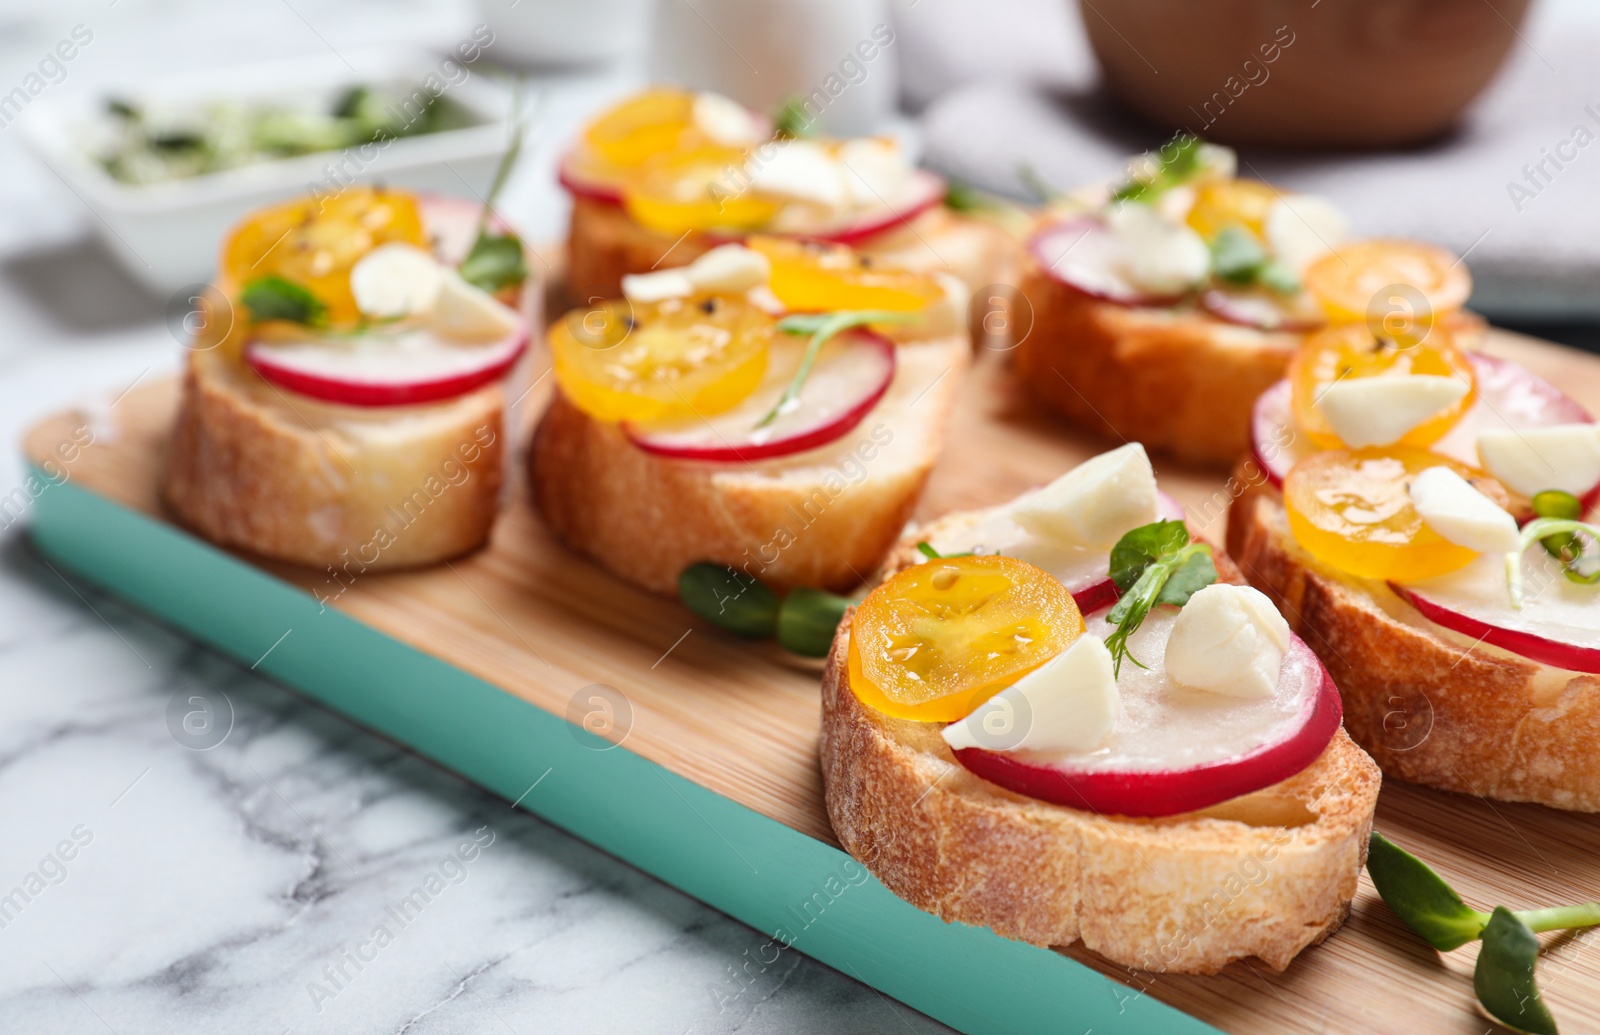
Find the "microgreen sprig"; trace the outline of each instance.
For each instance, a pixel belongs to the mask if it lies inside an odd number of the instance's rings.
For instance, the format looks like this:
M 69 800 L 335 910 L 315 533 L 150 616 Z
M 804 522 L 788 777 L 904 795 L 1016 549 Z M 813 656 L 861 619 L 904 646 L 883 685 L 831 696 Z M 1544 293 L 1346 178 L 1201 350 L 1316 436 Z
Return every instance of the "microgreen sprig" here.
M 1539 951 L 1536 933 L 1600 925 L 1600 902 L 1514 912 L 1501 905 L 1487 913 L 1470 908 L 1453 888 L 1421 860 L 1373 831 L 1369 842 L 1368 871 L 1382 899 L 1408 927 L 1423 937 L 1436 951 L 1447 952 L 1478 939 L 1482 943 L 1474 974 L 1474 990 L 1484 1009 L 1504 1025 L 1532 1035 L 1556 1035 L 1557 1026 L 1537 987 L 1533 970 Z
M 526 121 L 522 116 L 522 93 L 518 89 L 513 95 L 513 107 L 511 115 L 511 134 L 506 151 L 502 157 L 480 211 L 474 243 L 457 270 L 463 279 L 489 293 L 525 280 L 528 272 L 520 238 L 514 233 L 490 234 L 489 226 L 494 204 L 520 157 L 526 132 Z
M 1202 140 L 1193 134 L 1181 133 L 1158 149 L 1158 165 L 1154 172 L 1141 176 L 1131 176 L 1112 190 L 1112 201 L 1150 202 L 1172 187 L 1180 185 L 1193 176 L 1200 166 Z
M 254 321 L 279 320 L 318 327 L 326 321 L 326 305 L 304 286 L 281 276 L 273 274 L 255 278 L 244 284 L 241 290 L 240 299 Z
M 1193 541 L 1183 520 L 1161 520 L 1130 530 L 1114 545 L 1110 557 L 1110 576 L 1122 595 L 1106 619 L 1117 628 L 1104 640 L 1114 660 L 1114 674 L 1120 674 L 1120 664 L 1125 657 L 1141 668 L 1147 667 L 1128 650 L 1127 641 L 1157 604 L 1184 605 L 1200 589 L 1215 582 L 1218 577 L 1209 545 Z
M 1582 510 L 1582 503 L 1572 494 L 1556 490 L 1546 490 L 1535 495 L 1532 502 L 1537 517 L 1523 527 L 1517 550 L 1506 557 L 1508 589 L 1513 608 L 1520 610 L 1524 602 L 1521 565 L 1523 553 L 1537 540 L 1558 563 L 1569 581 L 1583 585 L 1600 584 L 1600 565 L 1595 564 L 1595 556 L 1586 552 L 1582 535 L 1600 544 L 1600 526 L 1579 520 Z
M 959 557 L 974 556 L 972 551 L 956 553 L 941 553 L 927 541 L 919 541 L 916 545 L 916 549 L 928 559 L 942 559 Z
M 809 587 L 794 587 L 781 600 L 774 590 L 747 572 L 712 562 L 700 562 L 689 566 L 679 575 L 679 598 L 692 613 L 718 628 L 749 640 L 775 637 L 781 647 L 804 657 L 826 657 L 844 612 L 858 601 Z
M 785 317 L 778 322 L 778 330 L 795 335 L 807 334 L 811 336 L 795 375 L 773 408 L 764 415 L 755 427 L 766 427 L 779 416 L 792 411 L 798 404 L 800 393 L 809 376 L 823 345 L 842 331 L 874 323 L 905 323 L 920 319 L 919 314 L 884 310 L 843 310 L 834 313 L 798 314 Z

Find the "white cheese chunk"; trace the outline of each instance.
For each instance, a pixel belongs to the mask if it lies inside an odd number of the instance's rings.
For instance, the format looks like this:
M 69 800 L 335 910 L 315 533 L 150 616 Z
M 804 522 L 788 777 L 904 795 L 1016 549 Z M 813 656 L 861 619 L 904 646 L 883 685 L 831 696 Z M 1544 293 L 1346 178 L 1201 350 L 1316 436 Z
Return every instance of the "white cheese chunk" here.
M 1330 199 L 1317 195 L 1295 195 L 1277 200 L 1270 206 L 1264 224 L 1266 241 L 1274 255 L 1298 271 L 1303 271 L 1310 263 L 1346 240 L 1351 232 L 1348 218 Z
M 1080 635 L 1064 652 L 984 703 L 965 718 L 944 728 L 942 735 L 952 749 L 981 748 L 992 750 L 1089 751 L 1101 744 L 1114 728 L 1121 708 L 1112 658 L 1103 641 L 1092 635 Z
M 391 318 L 423 313 L 432 309 L 439 294 L 442 280 L 442 268 L 430 253 L 411 245 L 397 242 L 381 245 L 360 258 L 351 269 L 349 277 L 353 298 L 362 313 L 372 317 Z
M 1470 390 L 1465 380 L 1446 376 L 1413 374 L 1342 379 L 1327 386 L 1316 403 L 1337 436 L 1349 447 L 1390 446 L 1434 415 L 1458 401 Z
M 770 262 L 765 255 L 739 244 L 728 244 L 714 248 L 693 261 L 685 270 L 690 281 L 697 291 L 721 294 L 739 294 L 769 282 L 771 271 Z
M 520 324 L 517 314 L 490 294 L 464 280 L 454 269 L 443 269 L 438 295 L 433 308 L 430 322 L 445 337 L 471 343 L 498 341 L 515 332 Z
M 1186 224 L 1167 219 L 1155 207 L 1137 202 L 1125 202 L 1113 206 L 1107 217 L 1107 223 L 1117 241 L 1121 271 L 1137 288 L 1157 294 L 1174 294 L 1186 291 L 1205 280 L 1210 271 L 1210 250 L 1203 238 Z
M 1477 450 L 1484 469 L 1515 491 L 1530 497 L 1539 491 L 1557 489 L 1577 495 L 1586 494 L 1600 479 L 1600 424 L 1564 424 L 1536 428 L 1488 430 L 1478 435 Z
M 637 303 L 651 303 L 673 298 L 688 297 L 694 293 L 695 287 L 686 270 L 681 268 L 676 268 L 641 274 L 624 275 L 621 280 L 623 294 L 629 301 Z
M 772 150 L 766 159 L 757 158 L 748 163 L 752 187 L 756 190 L 775 197 L 810 203 L 832 210 L 843 210 L 848 200 L 843 169 L 834 157 L 819 144 L 802 140 L 792 140 Z
M 844 143 L 839 149 L 838 160 L 843 167 L 845 188 L 850 201 L 855 207 L 893 206 L 905 193 L 911 181 L 912 169 L 901 150 L 893 142 L 876 138 L 857 138 Z
M 1428 468 L 1413 478 L 1408 491 L 1413 505 L 1427 527 L 1451 543 L 1484 553 L 1509 553 L 1519 550 L 1520 540 L 1518 526 L 1511 515 L 1450 468 L 1439 466 Z
M 1099 549 L 1109 548 L 1129 530 L 1154 521 L 1159 511 L 1156 481 L 1148 456 L 1140 443 L 1132 443 L 1085 461 L 1050 484 L 1017 500 L 1010 510 L 1012 520 L 1021 528 L 1043 539 L 1071 546 Z
M 1283 657 L 1290 644 L 1290 627 L 1266 595 L 1251 587 L 1217 583 L 1200 589 L 1180 611 L 1167 644 L 1165 660 L 1167 675 L 1182 685 L 1244 699 L 1271 696 L 1278 684 Z
M 704 92 L 696 95 L 691 108 L 691 118 L 694 125 L 715 143 L 729 147 L 745 147 L 759 143 L 767 138 L 766 126 L 756 115 L 742 105 L 720 94 Z

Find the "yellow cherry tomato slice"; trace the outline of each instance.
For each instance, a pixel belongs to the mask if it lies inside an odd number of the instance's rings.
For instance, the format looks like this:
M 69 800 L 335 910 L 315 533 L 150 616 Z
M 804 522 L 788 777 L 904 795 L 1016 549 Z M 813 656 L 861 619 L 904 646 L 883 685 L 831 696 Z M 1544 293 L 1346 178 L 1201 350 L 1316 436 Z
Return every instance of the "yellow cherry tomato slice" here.
M 1358 577 L 1403 582 L 1424 579 L 1459 569 L 1474 560 L 1479 553 L 1445 540 L 1425 525 L 1409 498 L 1410 480 L 1427 468 L 1443 465 L 1457 472 L 1502 506 L 1511 501 L 1503 485 L 1478 470 L 1423 449 L 1397 446 L 1356 450 L 1333 450 L 1315 453 L 1296 464 L 1285 478 L 1283 496 L 1291 531 L 1299 544 L 1321 562 Z
M 668 88 L 648 90 L 617 105 L 590 124 L 584 134 L 584 143 L 606 162 L 623 169 L 637 166 L 660 154 L 676 150 L 692 129 L 694 96 L 688 91 Z
M 1250 230 L 1259 238 L 1265 234 L 1264 226 L 1269 210 L 1279 195 L 1270 185 L 1259 181 L 1244 179 L 1226 179 L 1205 182 L 1198 187 L 1194 203 L 1187 217 L 1188 224 L 1209 241 L 1228 225 L 1238 225 Z
M 1471 292 L 1471 277 L 1464 265 L 1445 249 L 1413 241 L 1370 239 L 1342 245 L 1313 262 L 1304 274 L 1305 285 L 1321 303 L 1332 322 L 1369 322 L 1374 332 L 1398 340 L 1421 340 L 1438 319 L 1462 308 Z
M 743 168 L 747 157 L 742 150 L 704 145 L 687 151 L 660 155 L 629 176 L 622 186 L 625 207 L 634 220 L 647 228 L 676 235 L 693 230 L 724 230 L 741 232 L 765 226 L 781 211 L 782 203 L 750 189 Z
M 1433 375 L 1459 378 L 1470 386 L 1468 393 L 1454 404 L 1443 409 L 1401 438 L 1400 445 L 1428 446 L 1443 436 L 1477 399 L 1476 373 L 1466 353 L 1455 345 L 1453 334 L 1443 325 L 1437 326 L 1422 344 L 1402 344 L 1391 339 L 1375 337 L 1365 324 L 1345 324 L 1328 327 L 1307 337 L 1290 361 L 1291 405 L 1296 424 L 1317 446 L 1334 449 L 1343 445 L 1317 404 L 1328 386 L 1336 381 L 1379 376 Z
M 851 687 L 863 703 L 891 716 L 922 721 L 954 721 L 964 717 L 984 701 L 1060 653 L 1084 631 L 1084 621 L 1072 597 L 1059 580 L 1043 570 L 1011 557 L 991 555 L 930 560 L 903 570 L 872 591 L 856 610 L 852 624 L 849 657 Z
M 776 323 L 771 316 L 741 299 L 716 297 L 631 305 L 625 301 L 606 302 L 594 308 L 570 312 L 548 332 L 555 375 L 564 394 L 577 408 L 600 420 L 646 422 L 713 415 L 731 409 L 757 388 L 765 372 Z
M 424 248 L 429 247 L 416 198 L 409 194 L 372 187 L 351 187 L 329 198 L 303 197 L 253 213 L 235 228 L 224 245 L 221 263 L 222 282 L 231 291 L 263 276 L 276 275 L 304 287 L 326 306 L 330 325 L 354 324 L 360 315 L 350 289 L 349 272 L 358 260 L 382 243 L 401 242 Z
M 765 255 L 771 264 L 771 289 L 787 308 L 796 311 L 832 311 L 846 309 L 873 309 L 906 312 L 917 312 L 943 297 L 943 289 L 934 276 L 880 265 L 872 257 L 858 253 L 846 246 L 755 235 L 746 242 L 749 247 Z

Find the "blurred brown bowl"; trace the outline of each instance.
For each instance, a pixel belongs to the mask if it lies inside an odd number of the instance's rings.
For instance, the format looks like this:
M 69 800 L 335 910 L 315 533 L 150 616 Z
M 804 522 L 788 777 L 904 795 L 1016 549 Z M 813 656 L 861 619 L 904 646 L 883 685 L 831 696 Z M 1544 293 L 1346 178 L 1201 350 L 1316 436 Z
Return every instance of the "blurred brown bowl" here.
M 1444 132 L 1501 67 L 1532 0 L 1321 0 L 1316 4 L 1293 0 L 1078 0 L 1083 23 L 1111 91 L 1139 114 L 1172 128 L 1186 128 L 1206 138 L 1227 143 L 1326 148 L 1392 146 L 1416 142 Z

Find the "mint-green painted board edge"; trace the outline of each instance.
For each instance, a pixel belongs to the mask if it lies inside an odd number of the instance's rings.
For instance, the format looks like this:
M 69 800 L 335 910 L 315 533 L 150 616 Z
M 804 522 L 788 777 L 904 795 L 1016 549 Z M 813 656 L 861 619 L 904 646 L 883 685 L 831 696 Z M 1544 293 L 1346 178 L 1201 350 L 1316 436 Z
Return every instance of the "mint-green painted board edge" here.
M 1142 996 L 1059 954 L 1002 938 L 985 929 L 948 924 L 901 901 L 839 851 L 619 747 L 615 747 L 494 686 L 334 610 L 322 611 L 312 596 L 184 533 L 69 483 L 53 485 L 37 499 L 30 537 L 39 549 L 61 565 L 248 665 L 258 659 L 286 629 L 294 629 L 258 667 L 356 721 L 398 740 L 511 801 L 525 794 L 521 806 L 753 927 L 792 942 L 792 947 L 970 1035 L 1019 1032 L 1199 1033 L 1217 1030 L 1148 996 Z M 821 911 L 798 912 L 807 901 L 822 902 Z

